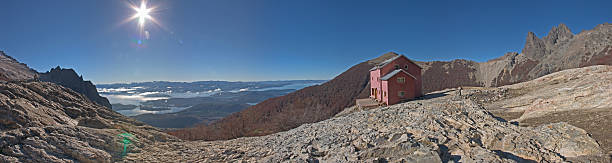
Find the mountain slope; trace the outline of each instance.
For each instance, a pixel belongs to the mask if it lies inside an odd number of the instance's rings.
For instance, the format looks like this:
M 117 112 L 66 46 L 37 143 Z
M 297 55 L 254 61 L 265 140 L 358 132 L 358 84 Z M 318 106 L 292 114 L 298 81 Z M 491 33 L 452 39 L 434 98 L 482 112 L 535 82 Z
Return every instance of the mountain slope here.
M 329 81 L 320 85 L 313 86 L 302 89 L 283 96 L 269 99 L 237 113 L 232 114 L 210 125 L 203 125 L 193 128 L 179 130 L 170 132 L 171 134 L 184 139 L 203 139 L 207 140 L 228 139 L 246 136 L 252 136 L 265 135 L 294 128 L 302 124 L 315 122 L 327 119 L 349 106 L 354 105 L 355 98 L 363 98 L 369 96 L 369 70 L 375 64 L 398 55 L 394 53 L 387 53 L 381 57 L 365 62 L 356 65 Z
M 55 83 L 71 89 L 74 91 L 84 94 L 87 98 L 96 103 L 109 108 L 112 108 L 111 104 L 106 98 L 99 95 L 95 86 L 91 81 L 84 81 L 82 76 L 78 76 L 76 72 L 72 69 L 64 69 L 59 67 L 54 68 L 44 73 L 40 73 L 40 80 L 43 81 Z
M 495 114 L 503 117 L 509 120 L 517 121 L 521 126 L 532 126 L 560 122 L 565 122 L 581 128 L 585 130 L 596 139 L 603 149 L 612 154 L 612 128 L 608 127 L 612 125 L 612 66 L 603 65 L 593 66 L 566 70 L 550 74 L 537 79 L 526 82 L 501 87 L 498 89 L 506 90 L 510 96 L 485 105 L 485 108 L 490 110 Z M 490 97 L 494 97 L 499 95 L 486 95 Z
M 162 132 L 157 129 L 119 114 L 106 107 L 93 103 L 84 95 L 73 90 L 54 83 L 37 81 L 38 74 L 26 66 L 1 53 L 0 58 L 1 76 L 6 80 L 0 81 L 0 162 L 108 162 L 120 160 L 123 149 L 122 139 L 118 134 L 127 133 L 132 134 L 132 144 L 127 147 L 132 152 L 141 150 L 144 145 L 159 141 L 179 141 L 178 139 Z
M 37 72 L 31 69 L 26 65 L 22 63 L 20 63 L 11 57 L 7 55 L 2 51 L 0 51 L 0 81 L 16 81 L 31 80 L 37 78 L 38 75 Z
M 117 135 L 123 133 L 133 134 L 138 140 L 133 142 L 130 151 L 138 151 L 143 145 L 158 141 L 168 141 L 176 139 L 154 128 L 121 115 L 107 108 L 92 103 L 80 94 L 56 84 L 45 82 L 20 82 L 16 83 L 0 83 L 0 142 L 0 162 L 70 162 L 74 161 L 83 162 L 107 162 L 118 159 L 123 147 Z
M 111 108 L 112 107 L 109 102 L 106 98 L 100 96 L 97 91 L 95 86 L 89 81 L 83 81 L 82 77 L 78 76 L 74 70 L 70 69 L 63 69 L 59 67 L 50 70 L 50 71 L 43 73 L 39 73 L 34 70 L 30 68 L 25 64 L 19 62 L 13 58 L 7 55 L 2 51 L 0 51 L 0 81 L 27 81 L 38 80 L 50 82 L 55 83 L 74 90 L 75 91 L 84 94 L 90 100 L 96 103 L 106 107 Z

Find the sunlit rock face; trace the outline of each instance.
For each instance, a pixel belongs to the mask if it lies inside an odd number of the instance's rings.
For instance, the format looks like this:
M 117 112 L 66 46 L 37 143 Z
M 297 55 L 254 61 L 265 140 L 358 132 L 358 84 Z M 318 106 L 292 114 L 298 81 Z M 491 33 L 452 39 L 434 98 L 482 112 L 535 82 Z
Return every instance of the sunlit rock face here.
M 0 162 L 108 162 L 120 160 L 124 145 L 120 143 L 119 134 L 126 133 L 133 135 L 132 143 L 126 148 L 133 152 L 141 151 L 144 145 L 159 141 L 180 141 L 174 137 L 166 134 L 157 129 L 121 115 L 100 103 L 109 101 L 90 100 L 98 97 L 95 87 L 91 82 L 84 82 L 73 70 L 56 68 L 49 72 L 41 74 L 41 80 L 50 82 L 39 81 L 37 72 L 18 62 L 12 58 L 0 52 Z M 91 101 L 99 102 L 98 104 Z
M 135 138 L 129 149 L 133 152 L 140 151 L 145 144 L 150 144 L 157 141 L 176 141 L 177 139 L 154 128 L 121 115 L 105 107 L 92 103 L 83 95 L 62 86 L 47 82 L 14 82 L 10 83 L 0 83 L 0 162 L 108 162 L 120 159 L 123 145 L 117 135 L 123 133 L 131 133 Z

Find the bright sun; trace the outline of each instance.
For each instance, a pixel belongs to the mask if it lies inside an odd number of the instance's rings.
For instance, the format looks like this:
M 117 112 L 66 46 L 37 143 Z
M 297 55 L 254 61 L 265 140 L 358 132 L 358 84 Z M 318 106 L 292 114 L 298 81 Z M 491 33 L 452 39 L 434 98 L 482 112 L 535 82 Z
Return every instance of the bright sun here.
M 145 20 L 148 19 L 152 19 L 152 17 L 148 14 L 150 13 L 152 9 L 151 8 L 147 8 L 146 3 L 147 2 L 143 0 L 141 3 L 139 8 L 135 7 L 132 8 L 136 11 L 136 14 L 132 17 L 137 18 L 138 18 L 138 21 L 139 25 L 141 28 L 144 27 Z

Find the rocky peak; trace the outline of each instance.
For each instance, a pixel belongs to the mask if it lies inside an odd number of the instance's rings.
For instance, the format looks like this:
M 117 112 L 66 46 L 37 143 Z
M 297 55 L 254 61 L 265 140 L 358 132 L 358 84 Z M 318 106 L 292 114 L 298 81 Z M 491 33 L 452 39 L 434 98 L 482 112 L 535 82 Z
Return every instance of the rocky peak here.
M 574 35 L 570 30 L 565 24 L 562 23 L 557 26 L 552 28 L 549 32 L 548 35 L 543 38 L 548 45 L 554 45 L 560 42 L 571 39 Z
M 532 32 L 528 32 L 524 48 L 522 53 L 526 55 L 528 57 L 537 60 L 543 59 L 545 55 L 546 51 L 546 46 L 544 42 L 544 41 L 539 38 Z
M 0 51 L 0 60 L 7 61 L 11 61 L 16 62 L 16 60 L 9 56 L 4 53 L 4 51 Z
M 40 80 L 49 82 L 56 83 L 65 87 L 67 87 L 77 92 L 84 94 L 87 98 L 96 103 L 106 107 L 111 108 L 110 102 L 105 98 L 100 96 L 97 91 L 96 87 L 89 81 L 84 81 L 82 76 L 80 76 L 72 69 L 65 69 L 58 66 L 55 68 L 53 68 L 49 71 L 40 74 Z
M 0 81 L 16 81 L 31 80 L 36 78 L 37 76 L 37 72 L 31 69 L 25 64 L 19 62 L 13 58 L 7 55 L 2 51 L 0 51 Z
M 45 72 L 45 77 L 62 78 L 65 80 L 83 80 L 81 75 L 80 77 L 73 69 L 66 68 L 68 69 L 64 69 L 59 66 L 53 68 L 49 71 Z

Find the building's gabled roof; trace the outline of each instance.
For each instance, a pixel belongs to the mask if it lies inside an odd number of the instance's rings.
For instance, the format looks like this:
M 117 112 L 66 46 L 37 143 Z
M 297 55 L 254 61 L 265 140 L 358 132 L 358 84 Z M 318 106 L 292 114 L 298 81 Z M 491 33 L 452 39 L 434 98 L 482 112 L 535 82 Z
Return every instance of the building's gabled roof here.
M 416 77 L 415 77 L 406 71 L 402 69 L 397 69 L 393 71 L 382 77 L 381 80 L 383 81 L 387 80 L 391 78 L 400 72 L 401 72 L 405 73 L 411 77 L 416 80 Z
M 394 57 L 386 60 L 378 64 L 372 68 L 371 67 L 370 71 L 378 69 L 383 67 L 395 60 L 401 57 L 404 57 L 405 58 L 410 62 L 414 64 L 419 68 L 422 69 L 422 67 L 421 67 L 417 64 L 403 55 L 398 55 Z

